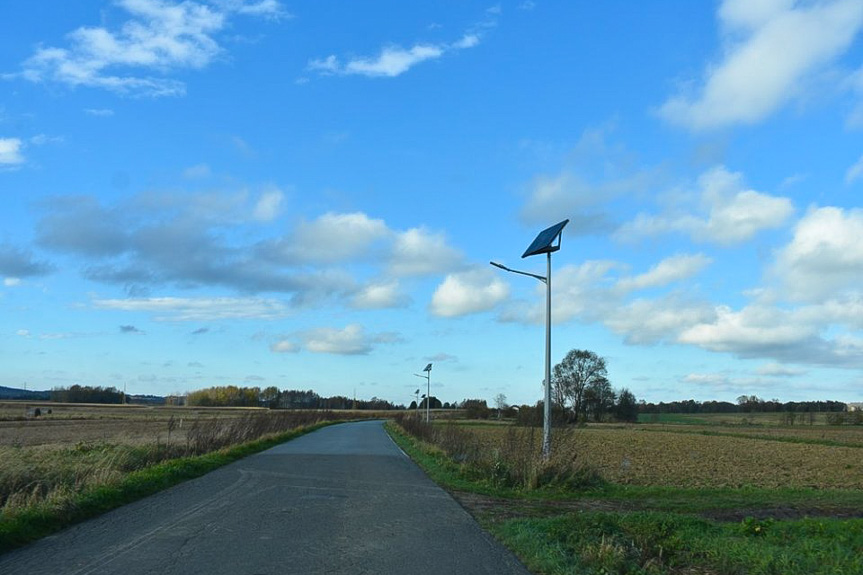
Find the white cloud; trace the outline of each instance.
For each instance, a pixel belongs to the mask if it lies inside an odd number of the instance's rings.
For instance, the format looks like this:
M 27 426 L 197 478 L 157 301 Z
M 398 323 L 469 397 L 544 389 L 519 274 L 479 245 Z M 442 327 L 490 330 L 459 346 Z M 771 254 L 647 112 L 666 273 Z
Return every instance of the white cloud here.
M 663 286 L 692 277 L 709 265 L 712 260 L 703 254 L 680 254 L 664 259 L 654 266 L 647 272 L 634 277 L 621 279 L 617 284 L 617 288 L 626 292 L 630 291 Z
M 509 287 L 490 270 L 478 269 L 448 275 L 436 289 L 433 295 L 429 308 L 434 315 L 441 317 L 456 317 L 491 310 L 509 296 Z
M 383 220 L 371 218 L 362 212 L 346 213 L 337 213 L 329 212 L 312 221 L 303 221 L 297 226 L 296 230 L 277 246 L 276 251 L 291 261 L 328 262 L 345 261 L 365 255 L 374 243 L 387 238 L 392 234 Z
M 85 113 L 92 116 L 101 117 L 110 117 L 115 114 L 114 110 L 110 109 L 96 109 L 88 108 L 84 109 Z
M 7 287 L 13 287 L 17 286 L 21 284 L 21 282 L 20 278 L 14 277 L 6 277 L 3 281 L 3 285 Z
M 211 171 L 209 165 L 202 163 L 186 168 L 182 174 L 185 179 L 204 179 L 210 177 Z
M 302 335 L 305 349 L 311 352 L 344 355 L 363 355 L 371 352 L 372 346 L 362 326 L 358 324 L 351 324 L 342 329 L 330 328 L 320 328 L 306 332 Z
M 420 63 L 441 58 L 445 54 L 470 48 L 480 45 L 481 38 L 479 34 L 469 32 L 453 43 L 418 43 L 408 48 L 395 45 L 383 47 L 378 55 L 369 57 L 357 57 L 349 59 L 343 64 L 336 55 L 330 55 L 325 58 L 319 58 L 311 59 L 308 63 L 308 69 L 326 75 L 336 74 L 341 75 L 360 75 L 368 77 L 396 77 L 408 71 Z
M 419 44 L 407 49 L 395 46 L 384 48 L 376 58 L 359 58 L 348 61 L 340 71 L 345 74 L 356 74 L 371 77 L 396 77 L 407 71 L 414 66 L 424 61 L 436 59 L 444 54 L 444 48 L 435 45 Z
M 636 240 L 642 237 L 670 233 L 686 233 L 696 241 L 716 243 L 722 245 L 734 245 L 748 240 L 762 230 L 779 228 L 794 212 L 793 204 L 788 198 L 772 196 L 743 187 L 742 174 L 728 171 L 724 166 L 718 166 L 709 170 L 700 176 L 697 183 L 699 205 L 691 209 L 697 214 L 681 211 L 680 206 L 676 206 L 659 215 L 639 214 L 633 221 L 621 226 L 616 233 L 616 238 L 624 240 Z
M 845 183 L 850 184 L 854 182 L 860 178 L 863 174 L 863 155 L 847 170 L 845 177 Z
M 374 283 L 364 287 L 353 297 L 351 303 L 352 307 L 359 309 L 383 309 L 403 306 L 407 304 L 409 298 L 400 292 L 398 281 L 388 281 L 390 282 Z
M 34 145 L 39 146 L 49 144 L 63 143 L 64 139 L 62 136 L 49 136 L 45 134 L 38 134 L 30 138 L 29 142 Z
M 463 257 L 461 253 L 448 245 L 445 236 L 441 233 L 434 233 L 424 228 L 414 228 L 398 234 L 395 240 L 389 265 L 390 272 L 398 276 L 407 276 L 430 275 L 446 273 L 462 265 Z
M 577 319 L 588 321 L 598 321 L 608 312 L 620 303 L 620 297 L 611 291 L 612 282 L 608 275 L 609 271 L 623 267 L 617 262 L 605 260 L 591 260 L 578 265 L 564 265 L 553 273 L 552 319 L 556 324 Z M 538 299 L 533 305 L 526 306 L 521 302 L 515 302 L 502 311 L 500 317 L 501 321 L 514 321 L 539 324 L 544 323 L 546 314 L 545 301 L 546 286 L 542 283 L 537 283 L 536 292 Z
M 616 128 L 613 122 L 602 126 L 584 130 L 574 148 L 566 154 L 566 166 L 556 173 L 537 175 L 525 188 L 526 201 L 518 214 L 522 222 L 529 225 L 546 225 L 567 218 L 571 220 L 565 233 L 577 235 L 586 235 L 609 231 L 614 227 L 613 219 L 606 206 L 621 197 L 632 196 L 650 191 L 655 188 L 662 174 L 657 169 L 634 169 L 633 157 L 624 146 L 608 140 Z M 544 159 L 549 153 L 548 147 L 530 142 L 525 147 L 536 151 Z
M 22 141 L 17 138 L 0 138 L 0 165 L 13 166 L 24 163 L 25 159 L 21 152 L 22 148 Z
M 817 336 L 817 331 L 811 326 L 793 321 L 788 312 L 773 307 L 757 306 L 749 306 L 737 312 L 726 306 L 717 306 L 716 311 L 716 321 L 709 323 L 701 323 L 682 332 L 679 339 L 683 343 L 694 344 L 713 351 L 733 353 L 746 356 L 758 355 L 759 350 L 765 352 L 777 348 L 786 348 L 810 341 Z
M 68 34 L 68 48 L 42 47 L 23 63 L 22 77 L 33 82 L 52 81 L 73 86 L 97 87 L 120 93 L 153 96 L 176 96 L 185 94 L 185 86 L 182 82 L 161 76 L 137 75 L 152 73 L 163 75 L 175 70 L 206 68 L 222 51 L 214 36 L 223 29 L 232 15 L 238 13 L 272 17 L 279 13 L 280 5 L 272 0 L 255 3 L 225 1 L 210 5 L 189 0 L 179 3 L 171 3 L 160 0 L 119 0 L 115 3 L 131 15 L 117 31 L 99 27 L 81 27 Z
M 824 207 L 811 210 L 796 224 L 792 241 L 779 252 L 772 271 L 780 280 L 788 297 L 800 300 L 822 300 L 851 292 L 861 294 L 863 273 L 863 209 L 844 210 L 836 207 Z
M 278 188 L 271 187 L 262 193 L 255 206 L 253 212 L 253 216 L 256 220 L 263 221 L 271 221 L 280 216 L 284 195 Z
M 791 377 L 803 375 L 807 373 L 806 371 L 802 369 L 789 367 L 778 363 L 769 363 L 758 367 L 756 370 L 756 374 L 764 376 L 777 377 Z
M 281 340 L 271 345 L 270 350 L 276 353 L 296 353 L 300 351 L 300 347 L 293 342 L 288 340 Z
M 21 337 L 27 338 L 31 337 L 31 333 L 30 330 L 25 329 L 21 329 L 16 331 L 16 335 L 20 336 Z
M 710 322 L 716 315 L 712 307 L 703 302 L 693 302 L 677 296 L 672 295 L 653 300 L 639 299 L 607 310 L 602 322 L 613 331 L 623 336 L 627 344 L 652 344 L 664 341 L 674 341 L 681 332 L 703 322 Z
M 257 298 L 242 298 L 220 297 L 198 298 L 156 297 L 157 298 L 94 299 L 92 304 L 96 309 L 136 312 L 147 312 L 157 314 L 154 319 L 158 321 L 209 321 L 239 319 L 279 319 L 288 315 L 288 307 L 278 300 Z
M 703 84 L 696 95 L 683 94 L 670 98 L 658 111 L 669 122 L 695 130 L 711 129 L 736 124 L 752 124 L 760 121 L 806 90 L 806 79 L 830 64 L 847 51 L 863 24 L 863 4 L 857 0 L 839 0 L 816 2 L 726 0 L 719 9 L 719 17 L 724 33 L 723 61 L 708 67 Z

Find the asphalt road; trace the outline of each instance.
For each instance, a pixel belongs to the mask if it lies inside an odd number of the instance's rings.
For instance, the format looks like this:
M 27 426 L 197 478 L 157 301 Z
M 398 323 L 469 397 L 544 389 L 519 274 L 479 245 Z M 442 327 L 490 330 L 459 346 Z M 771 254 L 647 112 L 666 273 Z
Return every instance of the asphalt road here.
M 529 574 L 513 555 L 487 535 L 447 493 L 437 486 L 388 438 L 380 422 L 358 422 L 327 427 L 71 528 L 0 557 L 0 571 L 3 575 L 166 574 L 365 574 Z

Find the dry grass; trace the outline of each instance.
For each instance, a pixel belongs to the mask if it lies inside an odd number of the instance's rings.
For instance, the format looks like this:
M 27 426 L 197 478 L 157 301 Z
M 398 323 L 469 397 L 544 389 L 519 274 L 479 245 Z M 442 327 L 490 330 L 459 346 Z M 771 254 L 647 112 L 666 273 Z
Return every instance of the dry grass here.
M 0 515 L 14 513 L 39 504 L 59 504 L 90 488 L 115 482 L 128 473 L 172 458 L 201 454 L 313 424 L 320 421 L 355 418 L 357 414 L 308 411 L 271 411 L 258 409 L 198 409 L 125 406 L 67 406 L 51 404 L 51 415 L 20 421 L 0 421 Z M 6 411 L 23 411 L 22 407 L 6 404 L 1 407 Z

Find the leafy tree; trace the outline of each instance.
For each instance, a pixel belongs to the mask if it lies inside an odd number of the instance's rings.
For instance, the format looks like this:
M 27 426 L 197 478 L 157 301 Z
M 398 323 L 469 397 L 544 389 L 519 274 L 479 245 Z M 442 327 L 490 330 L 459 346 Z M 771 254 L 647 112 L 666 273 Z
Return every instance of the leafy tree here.
M 614 409 L 616 401 L 616 395 L 608 379 L 604 377 L 597 377 L 587 384 L 584 391 L 584 397 L 585 415 L 590 419 L 597 422 L 602 422 Z
M 486 401 L 477 399 L 465 399 L 460 403 L 460 408 L 466 411 L 467 418 L 472 419 L 488 419 L 489 415 L 489 409 Z
M 638 404 L 635 396 L 627 387 L 620 390 L 617 398 L 617 402 L 615 406 L 615 417 L 620 421 L 633 422 L 637 422 L 638 418 Z
M 573 418 L 577 419 L 585 415 L 584 393 L 587 388 L 596 385 L 603 380 L 607 381 L 607 369 L 605 359 L 591 351 L 572 349 L 561 362 L 554 367 L 552 377 L 552 385 L 555 397 L 562 398 L 569 406 Z

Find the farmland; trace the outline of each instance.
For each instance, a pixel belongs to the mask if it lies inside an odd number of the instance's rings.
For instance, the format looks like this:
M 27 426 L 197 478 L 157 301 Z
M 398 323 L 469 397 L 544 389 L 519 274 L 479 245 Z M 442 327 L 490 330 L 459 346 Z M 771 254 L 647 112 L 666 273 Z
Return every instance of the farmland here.
M 0 402 L 0 552 L 64 525 L 197 475 L 328 421 L 375 416 L 370 412 L 271 411 L 257 408 L 199 408 Z M 41 416 L 33 417 L 38 406 Z
M 813 417 L 812 424 L 784 426 L 776 414 L 703 414 L 666 418 L 664 423 L 600 424 L 553 430 L 554 450 L 547 463 L 539 457 L 540 430 L 462 422 L 457 427 L 441 423 L 424 430 L 407 425 L 415 437 L 391 427 L 402 447 L 452 492 L 474 516 L 521 557 L 536 572 L 549 573 L 863 573 L 863 426 L 828 426 L 824 416 Z

